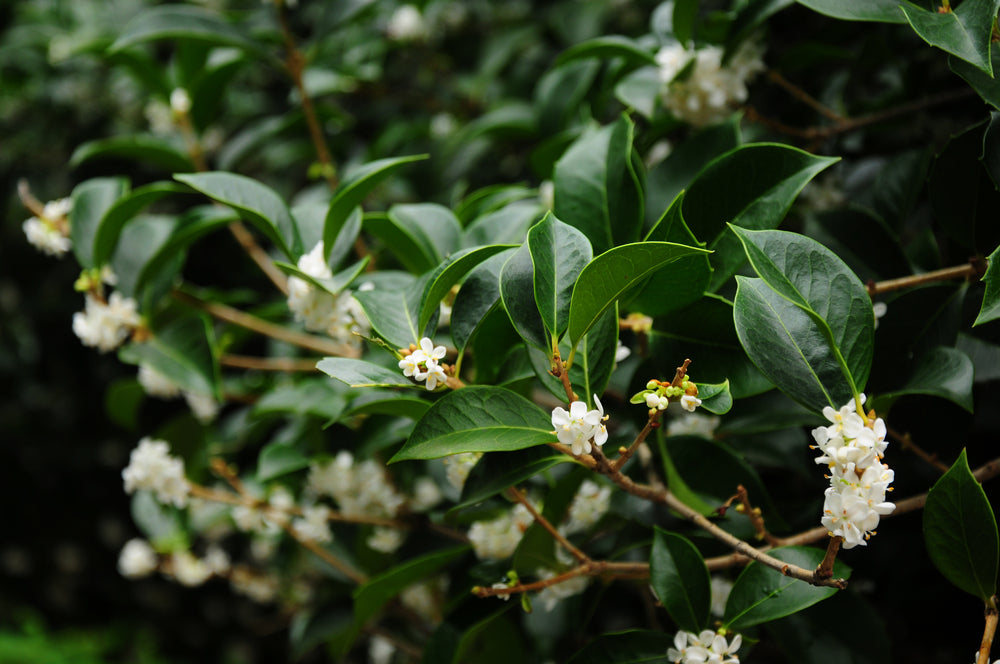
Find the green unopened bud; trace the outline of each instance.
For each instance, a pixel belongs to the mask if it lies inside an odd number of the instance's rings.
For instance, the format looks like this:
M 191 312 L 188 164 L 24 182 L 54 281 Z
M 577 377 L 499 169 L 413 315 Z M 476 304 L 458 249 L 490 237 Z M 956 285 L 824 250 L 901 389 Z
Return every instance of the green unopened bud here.
M 659 384 L 659 382 L 655 380 L 650 380 L 646 385 L 646 389 L 649 390 L 654 390 L 658 388 Z

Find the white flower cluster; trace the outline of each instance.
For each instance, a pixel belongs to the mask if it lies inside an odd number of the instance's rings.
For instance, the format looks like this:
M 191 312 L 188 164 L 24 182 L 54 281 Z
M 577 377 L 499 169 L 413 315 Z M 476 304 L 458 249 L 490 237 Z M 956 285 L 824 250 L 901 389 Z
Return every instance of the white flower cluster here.
M 674 647 L 668 649 L 667 658 L 676 664 L 739 664 L 739 658 L 735 655 L 742 643 L 741 635 L 735 635 L 730 643 L 723 634 L 708 630 L 704 630 L 699 634 L 683 631 L 678 631 L 674 639 Z
M 401 42 L 416 41 L 422 41 L 429 36 L 429 28 L 423 16 L 418 8 L 410 3 L 398 7 L 391 16 L 386 27 L 386 35 L 393 41 Z
M 107 301 L 103 301 L 91 293 L 86 293 L 85 310 L 74 314 L 73 323 L 73 331 L 81 340 L 84 345 L 97 348 L 100 352 L 107 352 L 120 346 L 141 323 L 135 300 L 123 297 L 117 292 L 112 292 Z
M 476 554 L 481 559 L 506 559 L 512 555 L 520 542 L 526 529 L 532 524 L 533 518 L 523 504 L 517 504 L 513 509 L 489 521 L 480 521 L 473 523 L 469 531 L 468 536 Z
M 329 524 L 330 509 L 323 505 L 307 505 L 302 508 L 302 517 L 295 519 L 292 523 L 292 529 L 300 539 L 320 543 L 326 543 L 334 540 Z
M 32 216 L 21 225 L 29 243 L 45 254 L 58 257 L 63 255 L 71 249 L 72 245 L 69 235 L 69 229 L 67 217 L 72 208 L 72 201 L 69 197 L 48 202 L 44 206 L 40 217 Z
M 148 395 L 167 400 L 183 396 L 196 419 L 203 423 L 207 423 L 215 419 L 219 410 L 219 404 L 212 396 L 191 392 L 184 390 L 169 378 L 148 365 L 140 363 L 137 377 L 138 381 Z
M 586 576 L 576 576 L 544 588 L 538 594 L 536 598 L 543 606 L 547 612 L 551 612 L 560 601 L 583 592 L 589 584 L 590 578 Z M 536 571 L 536 575 L 543 581 L 553 577 L 558 574 L 551 570 L 541 568 Z
M 587 478 L 582 482 L 569 508 L 566 520 L 559 528 L 560 533 L 567 536 L 582 532 L 586 532 L 602 518 L 609 508 L 611 495 L 611 488 L 606 485 L 601 485 Z
M 551 421 L 559 442 L 572 447 L 572 453 L 576 455 L 590 453 L 592 449 L 591 441 L 600 447 L 607 441 L 608 435 L 604 421 L 608 418 L 604 415 L 603 406 L 595 393 L 594 400 L 597 408 L 589 411 L 586 403 L 581 401 L 573 401 L 568 412 L 561 407 L 556 407 L 551 413 Z
M 721 421 L 718 416 L 695 413 L 686 413 L 681 416 L 671 419 L 667 426 L 667 436 L 687 435 L 698 436 L 710 439 L 714 437 L 715 430 L 717 429 Z
M 439 362 L 446 354 L 446 348 L 440 345 L 435 347 L 433 342 L 429 337 L 425 337 L 420 340 L 419 348 L 411 347 L 410 353 L 398 362 L 399 368 L 403 370 L 404 376 L 412 378 L 417 381 L 426 381 L 426 389 L 431 390 L 436 389 L 437 385 L 446 382 L 447 376 Z
M 178 507 L 186 507 L 191 488 L 185 476 L 184 461 L 178 457 L 174 457 L 169 454 L 169 446 L 167 442 L 144 437 L 139 442 L 138 446 L 132 451 L 129 464 L 122 472 L 125 492 L 130 494 L 137 490 L 148 490 L 154 493 L 158 501 L 165 504 L 170 503 Z
M 360 343 L 356 334 L 368 334 L 369 323 L 360 305 L 349 292 L 345 291 L 335 295 L 316 287 L 305 280 L 293 276 L 288 278 L 288 305 L 296 320 L 302 322 L 307 330 L 325 333 L 338 342 L 356 346 Z M 302 256 L 297 263 L 298 270 L 318 280 L 329 280 L 333 275 L 326 261 L 323 243 L 319 242 L 309 253 Z
M 139 538 L 133 538 L 126 543 L 120 553 L 118 561 L 118 569 L 120 574 L 127 578 L 142 578 L 148 576 L 157 570 L 159 563 L 159 558 L 152 546 L 146 540 Z
M 451 455 L 443 459 L 446 469 L 446 475 L 449 482 L 457 491 L 462 491 L 468 476 L 476 464 L 482 456 L 482 453 L 472 452 Z
M 882 419 L 859 413 L 860 406 L 852 399 L 838 411 L 826 406 L 822 413 L 833 424 L 813 429 L 812 434 L 821 453 L 816 459 L 816 464 L 826 464 L 830 469 L 830 486 L 825 493 L 822 523 L 832 535 L 842 537 L 844 549 L 864 544 L 877 527 L 881 516 L 891 513 L 896 506 L 885 499 L 894 475 L 893 471 L 881 461 L 886 445 L 886 427 Z M 865 402 L 863 393 L 859 398 L 860 405 Z
M 764 70 L 761 51 L 757 45 L 748 41 L 743 44 L 726 65 L 722 65 L 723 49 L 717 46 L 705 46 L 692 51 L 677 43 L 664 46 L 656 55 L 661 82 L 664 86 L 661 93 L 665 106 L 674 116 L 696 127 L 706 126 L 723 120 L 731 111 L 732 107 L 746 101 L 748 95 L 747 84 L 754 76 Z M 677 78 L 693 58 L 694 62 L 689 76 L 682 79 Z

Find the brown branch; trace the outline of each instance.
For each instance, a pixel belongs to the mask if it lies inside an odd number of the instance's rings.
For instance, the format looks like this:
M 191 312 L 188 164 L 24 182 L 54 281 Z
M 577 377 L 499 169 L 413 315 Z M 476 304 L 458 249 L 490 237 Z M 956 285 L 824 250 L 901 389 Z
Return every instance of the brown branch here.
M 586 563 L 592 560 L 582 551 L 574 545 L 551 524 L 534 506 L 527 498 L 523 492 L 512 486 L 507 489 L 507 492 L 510 497 L 524 506 L 528 511 L 536 522 L 544 529 L 564 548 L 575 558 L 581 563 Z
M 278 340 L 326 355 L 345 357 L 358 357 L 358 351 L 346 345 L 338 344 L 324 338 L 292 330 L 220 303 L 204 301 L 186 292 L 176 289 L 171 293 L 175 299 L 192 307 L 208 313 L 214 317 Z
M 569 403 L 579 400 L 577 396 L 574 392 L 570 380 L 569 371 L 563 363 L 557 349 L 552 359 L 553 367 L 550 373 L 561 380 L 568 399 Z
M 815 110 L 829 119 L 839 123 L 847 121 L 845 117 L 827 106 L 823 104 L 800 88 L 787 80 L 781 74 L 774 70 L 769 70 L 767 75 L 770 80 L 784 89 L 797 99 Z
M 44 211 L 44 204 L 32 194 L 29 183 L 24 179 L 20 179 L 17 184 L 18 195 L 23 206 L 31 212 L 35 217 L 42 218 Z
M 980 646 L 978 651 L 977 664 L 989 664 L 990 653 L 997 628 L 998 618 L 997 597 L 993 595 L 986 604 L 985 611 L 985 624 L 984 631 Z
M 843 539 L 838 536 L 832 536 L 829 541 L 826 553 L 823 559 L 814 571 L 815 578 L 820 579 L 827 579 L 833 576 L 833 567 Z
M 949 466 L 945 464 L 938 459 L 936 454 L 929 453 L 914 443 L 909 433 L 900 433 L 888 427 L 887 432 L 895 439 L 896 439 L 904 450 L 909 450 L 944 474 L 949 470 Z
M 271 258 L 256 241 L 241 221 L 233 221 L 228 226 L 229 231 L 248 255 L 275 286 L 284 294 L 288 295 L 287 277 L 274 264 Z
M 590 560 L 561 574 L 542 580 L 525 584 L 519 583 L 509 587 L 497 588 L 477 586 L 472 589 L 473 594 L 481 598 L 493 596 L 515 594 L 538 591 L 580 576 L 600 576 L 619 579 L 644 579 L 649 577 L 649 563 L 627 563 Z
M 610 463 L 611 469 L 617 473 L 645 441 L 649 434 L 656 428 L 660 426 L 659 420 L 662 415 L 662 411 L 655 409 L 650 409 L 648 420 L 644 427 L 639 433 L 629 448 L 619 448 L 619 457 Z
M 969 264 L 945 268 L 935 271 L 878 282 L 868 282 L 867 289 L 870 296 L 911 287 L 927 283 L 955 279 L 965 279 L 982 276 L 985 270 L 985 266 L 981 261 L 974 259 Z
M 254 370 L 284 372 L 317 372 L 316 365 L 319 358 L 312 359 L 279 357 L 272 358 L 268 357 L 258 357 L 228 354 L 224 354 L 218 359 L 221 366 Z

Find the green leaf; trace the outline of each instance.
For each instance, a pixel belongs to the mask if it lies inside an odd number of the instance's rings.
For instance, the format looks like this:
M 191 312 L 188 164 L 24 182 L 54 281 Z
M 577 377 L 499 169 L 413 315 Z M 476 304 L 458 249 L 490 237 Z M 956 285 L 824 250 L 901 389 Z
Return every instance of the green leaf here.
M 533 276 L 535 301 L 545 327 L 556 341 L 562 336 L 568 323 L 569 309 L 573 288 L 580 273 L 593 257 L 589 241 L 581 232 L 559 220 L 551 213 L 528 231 L 527 242 L 533 265 Z
M 376 284 L 375 290 L 354 292 L 354 296 L 362 306 L 374 331 L 396 348 L 405 348 L 412 343 L 418 343 L 423 336 L 433 336 L 433 330 L 429 324 L 425 329 L 418 326 L 420 298 L 432 273 L 427 273 L 417 280 L 408 275 L 393 287 Z
M 272 413 L 310 415 L 329 420 L 335 420 L 344 412 L 346 404 L 341 383 L 334 383 L 323 378 L 310 378 L 297 383 L 279 386 L 265 393 L 253 407 L 253 415 Z
M 718 415 L 727 414 L 732 407 L 733 403 L 733 397 L 730 391 L 729 381 L 727 380 L 719 384 L 697 384 L 699 391 L 698 397 L 702 400 L 700 407 L 709 412 Z
M 972 327 L 974 327 L 1000 318 L 1000 246 L 990 254 L 986 271 L 981 280 L 985 283 L 985 292 L 980 311 Z
M 94 245 L 102 220 L 107 212 L 129 191 L 129 181 L 124 178 L 95 178 L 81 183 L 74 188 L 71 196 L 73 204 L 69 217 L 73 252 L 82 268 L 100 267 L 94 263 Z
M 450 331 L 457 348 L 462 353 L 476 331 L 484 321 L 489 313 L 497 306 L 500 298 L 500 273 L 503 266 L 515 251 L 509 249 L 491 257 L 480 264 L 468 274 L 452 305 L 452 311 Z
M 235 47 L 260 55 L 266 53 L 257 43 L 247 38 L 245 31 L 237 28 L 222 20 L 217 14 L 202 7 L 179 5 L 165 5 L 146 9 L 126 25 L 124 31 L 110 47 L 109 52 L 114 53 L 138 44 L 153 40 L 172 39 L 182 39 L 203 41 L 213 45 Z
M 555 165 L 553 177 L 555 191 L 554 212 L 559 219 L 583 232 L 590 241 L 595 253 L 601 253 L 616 245 L 637 241 L 641 226 L 643 210 L 643 192 L 639 177 L 633 168 L 632 151 L 634 125 L 625 115 L 613 124 L 585 133 L 572 145 Z
M 544 216 L 546 210 L 536 202 L 521 200 L 509 204 L 500 209 L 481 216 L 470 223 L 466 229 L 462 242 L 463 246 L 479 246 L 493 244 L 516 244 L 524 241 L 528 229 Z
M 776 228 L 782 220 L 803 187 L 820 172 L 836 162 L 838 158 L 820 157 L 783 145 L 762 143 L 740 146 L 710 163 L 691 184 L 683 199 L 682 214 L 687 226 L 697 238 L 708 243 L 707 248 L 716 252 L 709 258 L 715 271 L 709 286 L 709 291 L 716 292 L 747 260 L 739 242 L 726 224 L 756 230 Z
M 817 412 L 827 405 L 838 408 L 854 396 L 853 388 L 847 381 L 841 366 L 832 355 L 826 331 L 809 315 L 767 286 L 763 280 L 737 276 L 738 289 L 734 304 L 734 319 L 740 342 L 752 362 L 767 378 L 790 397 L 812 410 Z
M 874 315 L 870 297 L 864 286 L 849 268 L 834 254 L 814 240 L 794 233 L 779 231 L 750 231 L 732 226 L 733 231 L 742 243 L 753 268 L 770 288 L 806 313 L 826 339 L 827 360 L 840 366 L 852 394 L 857 394 L 863 389 L 871 370 L 874 339 Z M 821 349 L 809 349 L 814 354 Z M 768 375 L 759 362 L 758 367 Z M 840 407 L 835 403 L 830 403 L 833 408 Z
M 501 269 L 500 278 L 500 294 L 502 303 L 515 329 L 525 342 L 539 349 L 548 355 L 551 353 L 545 328 L 534 297 L 534 269 L 528 244 L 526 243 L 511 255 Z
M 952 347 L 939 346 L 920 357 L 912 374 L 902 387 L 880 395 L 873 402 L 872 407 L 881 412 L 888 409 L 895 400 L 904 395 L 922 394 L 940 397 L 949 400 L 969 412 L 973 413 L 973 385 L 975 374 L 975 368 L 971 359 L 963 352 Z
M 815 586 L 783 575 L 778 571 L 752 561 L 737 579 L 728 599 L 723 621 L 726 628 L 738 631 L 792 614 L 828 598 L 837 592 L 835 588 Z M 768 553 L 781 561 L 808 569 L 813 569 L 824 559 L 825 551 L 821 549 L 793 546 L 774 549 Z M 835 577 L 848 579 L 852 570 L 839 560 L 834 563 L 833 573 Z
M 103 215 L 94 237 L 93 259 L 94 265 L 102 265 L 110 260 L 124 225 L 146 207 L 163 197 L 172 193 L 179 193 L 186 192 L 185 188 L 170 182 L 157 182 L 136 189 L 118 199 L 110 209 Z
M 317 362 L 317 369 L 338 380 L 352 387 L 420 387 L 403 375 L 401 371 L 394 371 L 370 362 L 347 358 L 327 357 Z
M 306 282 L 318 289 L 334 295 L 338 295 L 363 273 L 370 260 L 370 255 L 350 266 L 328 279 L 322 279 L 311 275 L 301 270 L 295 265 L 281 261 L 274 261 L 274 265 L 286 275 L 293 276 Z
M 258 482 L 266 482 L 281 476 L 306 468 L 310 465 L 311 461 L 294 446 L 283 442 L 274 442 L 264 447 L 259 456 L 256 478 Z
M 615 87 L 614 92 L 616 98 L 627 108 L 633 109 L 647 118 L 652 118 L 657 112 L 659 101 L 659 90 L 661 85 L 658 67 L 647 66 L 639 68 L 622 78 Z M 655 193 L 651 187 L 650 192 L 651 196 Z
M 993 75 L 990 54 L 992 26 L 997 16 L 1000 0 L 965 0 L 952 11 L 942 13 L 926 10 L 910 2 L 905 1 L 899 6 L 910 25 L 924 41 L 962 59 L 974 65 L 988 74 Z
M 657 446 L 663 467 L 667 485 L 671 492 L 683 503 L 705 516 L 715 512 L 715 506 L 708 503 L 689 487 L 674 463 L 670 452 L 666 444 L 662 430 L 656 433 Z
M 421 274 L 437 267 L 442 261 L 459 247 L 462 230 L 458 220 L 450 210 L 440 205 L 426 203 L 392 206 L 386 215 L 365 216 L 364 228 L 381 239 L 407 269 L 414 273 Z
M 298 234 L 297 228 L 285 203 L 279 195 L 268 187 L 248 177 L 226 172 L 209 172 L 195 174 L 175 175 L 175 179 L 236 210 L 240 215 L 268 237 L 288 258 L 293 260 L 303 253 L 302 241 Z
M 652 65 L 657 65 L 654 55 L 640 45 L 634 40 L 627 37 L 616 35 L 608 35 L 599 37 L 577 44 L 562 52 L 555 61 L 554 66 L 558 67 L 574 60 L 589 58 L 600 58 L 604 59 L 621 58 L 627 63 L 633 65 L 647 64 Z
M 973 64 L 954 56 L 948 56 L 948 63 L 951 70 L 965 80 L 980 96 L 984 100 L 995 108 L 1000 110 L 1000 81 Z M 991 66 L 995 72 L 1000 65 L 1000 49 L 991 49 Z
M 673 637 L 662 632 L 633 630 L 624 632 L 603 634 L 592 640 L 568 660 L 568 664 L 667 664 L 666 651 L 673 646 Z
M 381 159 L 364 164 L 349 174 L 341 183 L 331 201 L 325 218 L 323 236 L 325 251 L 329 254 L 342 228 L 349 218 L 354 208 L 358 206 L 381 181 L 411 162 L 427 159 L 427 155 L 415 155 L 405 157 Z
M 140 310 L 146 310 L 173 285 L 174 278 L 180 267 L 179 255 L 174 254 L 174 260 L 163 263 L 155 274 L 148 272 L 149 264 L 170 241 L 177 225 L 176 218 L 169 216 L 143 214 L 134 218 L 121 230 L 110 263 L 117 278 L 116 290 L 128 297 L 140 298 Z
M 560 463 L 572 462 L 572 458 L 547 446 L 539 446 L 511 452 L 495 452 L 485 454 L 473 468 L 464 484 L 460 501 L 451 509 L 456 510 L 476 504 L 512 486 L 535 476 Z
M 569 313 L 568 336 L 574 350 L 583 336 L 605 311 L 627 291 L 664 266 L 690 254 L 709 253 L 704 249 L 667 242 L 642 242 L 616 247 L 598 256 L 583 269 L 573 290 Z
M 171 321 L 162 327 L 153 327 L 151 339 L 141 343 L 134 343 L 124 347 L 119 352 L 119 360 L 129 364 L 146 364 L 186 391 L 201 395 L 208 395 L 218 398 L 217 390 L 218 386 L 213 348 L 213 333 L 210 321 L 198 313 Z
M 679 628 L 696 633 L 705 628 L 709 619 L 711 600 L 711 584 L 708 570 L 701 554 L 688 539 L 655 526 L 650 559 L 650 582 L 657 596 Z
M 1000 559 L 1000 544 L 994 513 L 980 483 L 973 477 L 967 461 L 965 448 L 948 472 L 937 481 L 928 494 L 923 516 L 924 539 L 929 556 L 940 572 L 957 587 L 988 602 L 996 592 L 998 563 Z
M 373 578 L 354 590 L 354 619 L 355 629 L 359 630 L 390 600 L 408 587 L 432 575 L 463 556 L 469 549 L 468 545 L 459 546 L 432 552 L 412 559 Z
M 898 0 L 797 0 L 797 2 L 819 13 L 844 20 L 901 23 L 907 22 L 900 8 Z
M 157 550 L 171 551 L 175 548 L 187 548 L 187 535 L 181 524 L 179 515 L 176 509 L 160 504 L 150 491 L 141 490 L 135 493 L 131 501 L 131 515 L 133 520 L 143 534 Z
M 89 141 L 76 148 L 70 158 L 69 163 L 70 167 L 75 168 L 89 161 L 102 158 L 113 158 L 134 160 L 142 164 L 152 164 L 171 172 L 188 172 L 197 170 L 189 156 L 181 149 L 167 140 L 153 136 L 152 135 L 119 136 Z
M 430 274 L 420 297 L 418 328 L 422 329 L 426 328 L 432 317 L 438 310 L 441 302 L 455 284 L 459 282 L 469 271 L 487 259 L 512 247 L 508 245 L 493 245 L 477 248 L 462 250 L 450 256 Z
M 523 397 L 502 387 L 472 386 L 450 392 L 437 401 L 417 424 L 413 433 L 400 451 L 389 462 L 416 459 L 430 459 L 465 452 L 513 451 L 555 441 L 549 415 Z
M 348 404 L 343 414 L 345 416 L 365 415 L 376 414 L 397 416 L 417 420 L 425 414 L 430 405 L 427 401 L 417 398 L 404 396 L 395 391 L 370 389 L 363 392 Z

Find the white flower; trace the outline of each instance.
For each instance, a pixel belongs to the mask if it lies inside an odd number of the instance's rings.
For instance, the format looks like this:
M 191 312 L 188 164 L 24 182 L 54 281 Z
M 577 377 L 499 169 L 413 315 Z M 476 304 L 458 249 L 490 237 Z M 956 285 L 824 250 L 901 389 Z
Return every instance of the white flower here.
M 181 395 L 181 388 L 169 378 L 156 370 L 148 364 L 140 363 L 138 370 L 138 381 L 148 395 L 165 399 L 172 399 Z
M 875 302 L 873 305 L 873 312 L 875 320 L 874 324 L 874 328 L 877 329 L 879 325 L 879 319 L 884 316 L 887 312 L 887 304 L 884 302 Z
M 699 634 L 683 631 L 678 631 L 674 640 L 674 647 L 668 649 L 667 658 L 676 664 L 740 664 L 736 653 L 741 646 L 742 638 L 740 634 L 733 637 L 731 643 L 721 633 L 717 633 L 710 630 L 704 630 Z
M 448 584 L 447 576 L 440 575 L 421 582 L 416 583 L 408 586 L 401 591 L 399 598 L 402 604 L 413 611 L 428 623 L 433 624 L 440 622 L 442 618 L 442 607 Z
M 433 390 L 437 387 L 438 383 L 445 383 L 447 380 L 447 376 L 439 365 L 432 360 L 428 360 L 426 363 L 427 370 L 425 375 L 426 381 L 426 390 Z
M 717 576 L 710 577 L 711 597 L 711 613 L 721 618 L 725 615 L 725 610 L 729 595 L 733 587 L 734 583 L 725 577 Z
M 482 453 L 472 452 L 451 455 L 442 459 L 446 467 L 447 478 L 450 484 L 459 491 L 462 491 L 466 480 L 470 472 L 482 456 Z
M 183 585 L 192 587 L 201 585 L 212 576 L 212 570 L 206 563 L 184 549 L 173 553 L 171 557 L 171 570 L 174 577 Z
M 482 559 L 504 559 L 512 555 L 523 536 L 524 532 L 533 521 L 530 513 L 522 504 L 518 504 L 511 510 L 490 521 L 479 521 L 474 523 L 467 534 L 477 556 Z
M 693 413 L 702 402 L 702 400 L 693 396 L 685 394 L 680 398 L 680 405 L 687 411 Z
M 296 320 L 302 322 L 307 330 L 326 333 L 336 341 L 354 346 L 360 344 L 356 334 L 366 334 L 369 329 L 369 323 L 360 305 L 349 292 L 345 291 L 335 295 L 317 287 L 303 279 L 293 276 L 288 278 L 288 305 Z M 327 280 L 332 278 L 332 273 L 326 261 L 322 240 L 308 253 L 302 256 L 297 263 L 298 270 L 318 280 Z
M 415 481 L 413 494 L 410 499 L 410 508 L 415 512 L 425 512 L 433 508 L 443 500 L 443 495 L 437 484 L 432 478 L 425 476 L 421 476 Z
M 294 520 L 292 524 L 293 531 L 302 540 L 320 543 L 326 543 L 332 541 L 333 537 L 329 524 L 330 509 L 322 504 L 302 507 L 303 516 Z
M 218 575 L 224 575 L 231 569 L 231 561 L 229 555 L 219 545 L 212 545 L 206 552 L 203 561 L 212 573 Z
M 199 422 L 206 424 L 214 420 L 219 411 L 219 403 L 211 396 L 185 391 L 183 394 L 186 402 L 192 413 Z
M 562 534 L 569 535 L 587 531 L 599 521 L 607 511 L 610 505 L 611 491 L 610 486 L 601 485 L 589 479 L 582 482 L 569 508 L 566 522 L 559 529 Z
M 667 436 L 686 435 L 690 435 L 701 436 L 707 438 L 712 438 L 716 429 L 720 423 L 720 418 L 716 416 L 710 416 L 701 414 L 697 413 L 686 413 L 679 417 L 673 419 L 668 423 L 667 432 Z
M 428 34 L 428 28 L 421 13 L 417 7 L 407 4 L 397 8 L 391 17 L 387 26 L 387 36 L 394 41 L 417 41 L 425 39 Z
M 551 612 L 561 600 L 579 594 L 585 590 L 590 581 L 589 577 L 580 575 L 547 587 L 538 593 L 537 598 L 547 612 Z M 546 580 L 558 575 L 555 571 L 547 569 L 537 569 L 536 574 L 540 580 Z
M 511 587 L 511 583 L 506 579 L 502 581 L 492 584 L 491 588 L 498 590 L 503 590 L 507 589 Z M 508 601 L 511 596 L 509 593 L 499 593 L 494 596 L 503 601 Z
M 669 405 L 669 399 L 665 396 L 661 396 L 654 392 L 646 393 L 645 400 L 648 408 L 652 409 L 665 410 Z
M 691 53 L 678 44 L 665 46 L 658 53 L 656 57 L 660 67 L 660 79 L 664 86 L 662 95 L 665 107 L 676 117 L 695 126 L 704 126 L 724 119 L 732 107 L 745 101 L 748 94 L 746 83 L 764 68 L 759 47 L 748 41 L 743 44 L 726 66 L 722 65 L 723 50 L 716 46 L 706 46 Z M 683 80 L 674 80 L 693 57 L 694 64 L 689 76 Z
M 236 566 L 232 571 L 229 578 L 231 587 L 237 592 L 246 596 L 259 603 L 268 603 L 274 600 L 277 596 L 279 588 L 277 582 L 274 578 L 260 574 L 244 566 Z
M 659 78 L 662 84 L 670 84 L 693 57 L 693 53 L 678 42 L 674 42 L 663 47 L 656 53 L 655 59 L 659 68 Z
M 596 409 L 588 411 L 586 403 L 579 401 L 571 403 L 569 413 L 561 407 L 556 407 L 552 412 L 551 419 L 559 442 L 571 447 L 574 455 L 590 453 L 592 449 L 591 440 L 600 447 L 606 442 L 608 435 L 604 423 L 604 414 L 603 407 L 598 397 L 594 394 Z
M 171 503 L 178 507 L 184 507 L 187 503 L 190 487 L 184 473 L 184 463 L 182 459 L 170 456 L 168 444 L 164 441 L 144 437 L 131 453 L 129 465 L 122 472 L 125 491 L 130 494 L 137 490 L 148 490 L 154 492 L 160 503 Z
M 447 376 L 438 361 L 444 358 L 447 352 L 446 348 L 440 345 L 435 347 L 433 342 L 429 337 L 425 337 L 420 340 L 419 348 L 411 352 L 398 362 L 398 367 L 403 370 L 404 376 L 412 378 L 417 381 L 426 381 L 426 389 L 434 390 L 439 383 L 447 382 Z
M 159 562 L 157 554 L 146 540 L 139 538 L 135 538 L 128 541 L 122 549 L 119 556 L 118 563 L 119 573 L 128 578 L 141 578 L 150 575 L 157 569 Z
M 391 664 L 392 658 L 396 651 L 396 647 L 387 639 L 378 635 L 376 635 L 371 638 L 369 645 L 369 660 L 370 664 Z
M 405 532 L 394 528 L 381 526 L 374 528 L 372 533 L 366 541 L 366 544 L 373 550 L 388 554 L 394 552 L 402 545 L 405 540 Z
M 61 256 L 71 249 L 72 243 L 68 236 L 69 232 L 68 224 L 66 219 L 72 208 L 72 198 L 63 198 L 47 202 L 43 207 L 41 217 L 32 217 L 25 221 L 22 226 L 29 243 L 47 255 L 56 256 Z
M 170 107 L 173 113 L 179 115 L 186 115 L 190 112 L 192 104 L 191 99 L 187 91 L 182 88 L 176 88 L 171 92 L 170 99 Z
M 631 349 L 624 345 L 618 340 L 616 349 L 615 354 L 615 362 L 616 364 L 621 362 L 628 358 L 631 354 Z
M 395 517 L 405 501 L 405 497 L 396 490 L 388 480 L 384 467 L 372 460 L 355 463 L 353 455 L 346 451 L 341 451 L 333 461 L 312 465 L 307 480 L 307 492 L 314 496 L 326 495 L 332 497 L 340 507 L 340 511 L 349 516 L 373 516 L 385 518 Z
M 76 312 L 73 319 L 73 329 L 84 345 L 98 348 L 102 352 L 113 350 L 123 343 L 140 323 L 136 302 L 131 298 L 124 298 L 117 292 L 113 292 L 107 302 L 102 302 L 89 293 L 85 296 L 85 312 Z

